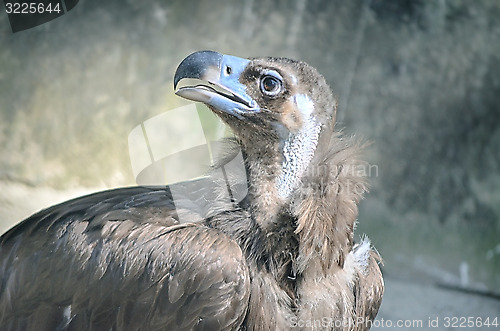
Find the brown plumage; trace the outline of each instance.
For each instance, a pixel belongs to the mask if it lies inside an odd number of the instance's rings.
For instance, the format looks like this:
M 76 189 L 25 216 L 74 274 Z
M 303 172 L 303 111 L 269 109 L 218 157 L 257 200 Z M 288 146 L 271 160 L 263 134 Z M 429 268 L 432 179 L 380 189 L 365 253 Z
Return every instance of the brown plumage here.
M 353 139 L 343 137 L 334 130 L 336 103 L 325 79 L 313 68 L 302 62 L 281 58 L 263 58 L 247 60 L 207 51 L 190 54 L 180 65 L 174 79 L 175 86 L 184 78 L 202 79 L 225 90 L 221 92 L 206 85 L 180 87 L 176 93 L 184 98 L 204 102 L 233 129 L 236 137 L 236 151 L 242 150 L 246 175 L 234 179 L 249 192 L 241 202 L 217 200 L 219 190 L 226 189 L 226 184 L 210 178 L 178 184 L 190 197 L 172 199 L 171 187 L 141 187 L 112 190 L 76 199 L 50 208 L 32 216 L 5 234 L 0 240 L 0 330 L 71 330 L 75 329 L 132 330 L 270 330 L 303 329 L 365 330 L 378 311 L 383 293 L 383 283 L 378 263 L 379 259 L 366 238 L 354 245 L 353 231 L 357 216 L 357 204 L 366 190 L 364 179 L 356 174 L 360 147 Z M 194 221 L 181 224 L 179 215 Z

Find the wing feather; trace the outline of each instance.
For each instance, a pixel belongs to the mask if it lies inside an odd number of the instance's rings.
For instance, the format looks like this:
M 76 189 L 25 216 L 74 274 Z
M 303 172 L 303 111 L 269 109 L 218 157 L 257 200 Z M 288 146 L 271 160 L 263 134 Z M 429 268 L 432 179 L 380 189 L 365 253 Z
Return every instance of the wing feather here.
M 355 294 L 356 330 L 368 330 L 376 316 L 380 307 L 384 290 L 384 284 L 382 274 L 379 265 L 381 259 L 376 251 L 370 250 L 365 272 L 358 272 L 358 281 L 355 287 Z
M 162 187 L 153 188 L 135 187 L 102 192 L 77 199 L 52 207 L 30 217 L 4 235 L 0 240 L 0 329 L 24 330 L 55 329 L 110 329 L 127 330 L 148 329 L 230 329 L 243 321 L 249 294 L 249 275 L 244 256 L 236 242 L 217 230 L 209 228 L 200 223 L 180 223 L 177 215 L 180 206 L 190 204 L 181 202 L 174 204 L 168 188 Z M 204 217 L 197 210 L 182 209 L 183 217 L 192 215 L 195 220 Z

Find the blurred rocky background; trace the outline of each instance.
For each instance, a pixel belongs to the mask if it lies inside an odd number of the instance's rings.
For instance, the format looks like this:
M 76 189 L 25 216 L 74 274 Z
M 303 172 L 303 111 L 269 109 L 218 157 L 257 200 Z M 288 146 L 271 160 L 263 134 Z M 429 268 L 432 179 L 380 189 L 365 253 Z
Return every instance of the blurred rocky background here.
M 500 0 L 360 0 L 226 1 L 81 0 L 75 8 L 60 18 L 35 28 L 12 34 L 4 10 L 0 12 L 0 232 L 31 213 L 61 200 L 99 189 L 134 184 L 126 137 L 140 123 L 154 116 L 188 103 L 173 94 L 172 77 L 177 64 L 190 52 L 207 49 L 244 57 L 272 55 L 301 59 L 316 67 L 327 78 L 339 100 L 338 127 L 372 142 L 367 153 L 371 191 L 362 203 L 358 234 L 367 233 L 386 261 L 384 267 L 389 297 L 384 302 L 385 308 L 410 310 L 405 316 L 412 316 L 411 303 L 397 304 L 396 297 L 438 293 L 438 299 L 464 306 L 464 311 L 452 313 L 467 315 L 471 296 L 448 299 L 449 291 L 467 292 L 478 300 L 477 312 L 500 311 L 498 302 L 500 289 Z M 433 310 L 443 314 L 448 312 L 445 305 Z M 420 301 L 413 306 L 426 306 Z

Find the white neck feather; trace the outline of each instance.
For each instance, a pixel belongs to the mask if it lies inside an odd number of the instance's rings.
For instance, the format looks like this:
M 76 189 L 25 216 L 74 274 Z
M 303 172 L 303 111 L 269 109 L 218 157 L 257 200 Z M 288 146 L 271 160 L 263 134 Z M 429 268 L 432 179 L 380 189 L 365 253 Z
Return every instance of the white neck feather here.
M 291 193 L 298 188 L 301 178 L 308 166 L 314 155 L 318 142 L 321 126 L 313 119 L 312 115 L 314 108 L 314 103 L 305 95 L 301 94 L 294 97 L 298 108 L 302 114 L 305 123 L 298 133 L 291 134 L 284 144 L 283 153 L 284 159 L 282 165 L 282 172 L 276 180 L 276 186 L 279 197 L 284 200 L 290 197 Z

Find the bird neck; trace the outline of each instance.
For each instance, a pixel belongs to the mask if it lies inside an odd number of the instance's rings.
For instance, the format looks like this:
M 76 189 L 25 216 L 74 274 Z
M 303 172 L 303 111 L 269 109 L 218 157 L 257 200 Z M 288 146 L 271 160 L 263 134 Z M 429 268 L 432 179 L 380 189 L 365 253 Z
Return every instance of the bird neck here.
M 248 192 L 250 204 L 250 210 L 258 225 L 266 232 L 274 232 L 279 226 L 279 215 L 286 205 L 285 203 L 279 196 L 276 180 L 280 174 L 281 170 L 281 158 L 278 152 L 279 147 L 277 143 L 269 143 L 264 150 L 256 145 L 246 146 L 245 151 L 247 155 L 245 159 L 248 181 Z
M 292 198 L 291 209 L 297 220 L 297 226 L 295 230 L 301 247 L 297 261 L 298 272 L 302 272 L 312 265 L 318 265 L 317 271 L 321 272 L 330 269 L 334 264 L 343 267 L 345 256 L 351 251 L 353 244 L 353 233 L 358 214 L 358 203 L 367 189 L 363 163 L 358 159 L 362 147 L 352 138 L 341 137 L 339 133 L 333 133 L 328 139 L 327 144 L 324 140 L 317 145 L 325 147 L 318 149 L 309 166 L 302 177 L 301 188 Z
M 264 233 L 271 234 L 279 231 L 283 219 L 292 219 L 299 246 L 299 254 L 297 258 L 297 271 L 302 272 L 313 264 L 321 265 L 323 271 L 335 264 L 342 266 L 346 256 L 352 248 L 354 228 L 358 212 L 357 205 L 366 190 L 365 180 L 358 159 L 360 146 L 351 139 L 343 138 L 338 134 L 320 131 L 317 127 L 312 126 L 309 130 L 310 136 L 300 132 L 283 143 L 269 143 L 265 147 L 256 144 L 245 146 L 247 173 L 249 185 L 250 210 L 255 220 Z
M 258 223 L 265 230 L 272 231 L 281 226 L 280 217 L 284 214 L 289 214 L 290 204 L 293 196 L 302 186 L 301 179 L 314 156 L 320 136 L 321 126 L 310 117 L 306 121 L 301 129 L 297 132 L 288 133 L 285 139 L 278 137 L 268 138 L 264 150 L 262 144 L 249 144 L 245 145 L 249 186 L 249 193 L 252 198 L 252 209 Z

